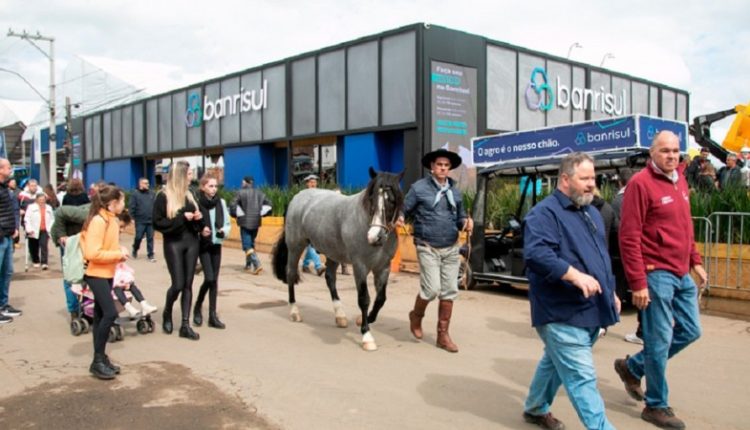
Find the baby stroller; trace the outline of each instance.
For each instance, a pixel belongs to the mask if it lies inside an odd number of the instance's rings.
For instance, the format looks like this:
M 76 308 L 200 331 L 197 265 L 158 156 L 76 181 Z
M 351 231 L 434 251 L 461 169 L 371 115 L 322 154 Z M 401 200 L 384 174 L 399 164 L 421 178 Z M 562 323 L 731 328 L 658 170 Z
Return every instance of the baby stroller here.
M 70 326 L 71 335 L 78 336 L 83 333 L 88 333 L 93 322 L 95 302 L 93 292 L 84 284 L 72 284 L 71 291 L 78 296 L 81 313 L 79 317 L 71 321 Z M 135 320 L 138 333 L 143 334 L 153 333 L 155 325 L 149 313 L 136 318 L 126 317 L 118 317 L 110 329 L 108 340 L 110 343 L 123 340 L 124 338 L 124 330 L 120 322 Z M 114 301 L 118 314 L 123 312 L 124 308 L 112 292 L 112 300 Z M 128 300 L 132 300 L 132 296 L 127 290 L 125 293 Z

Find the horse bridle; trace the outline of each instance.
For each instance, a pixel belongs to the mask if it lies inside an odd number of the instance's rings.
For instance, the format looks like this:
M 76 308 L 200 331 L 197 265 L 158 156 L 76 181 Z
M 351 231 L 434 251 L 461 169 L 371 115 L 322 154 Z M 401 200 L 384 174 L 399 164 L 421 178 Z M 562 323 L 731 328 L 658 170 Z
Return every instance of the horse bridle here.
M 374 222 L 374 221 L 370 223 L 370 227 L 379 227 L 385 230 L 387 236 L 390 232 L 394 230 L 396 221 L 398 217 L 399 213 L 398 208 L 394 208 L 393 216 L 391 220 L 385 224 Z M 378 213 L 380 220 L 386 220 L 386 215 L 385 201 L 388 197 L 381 186 L 378 190 Z

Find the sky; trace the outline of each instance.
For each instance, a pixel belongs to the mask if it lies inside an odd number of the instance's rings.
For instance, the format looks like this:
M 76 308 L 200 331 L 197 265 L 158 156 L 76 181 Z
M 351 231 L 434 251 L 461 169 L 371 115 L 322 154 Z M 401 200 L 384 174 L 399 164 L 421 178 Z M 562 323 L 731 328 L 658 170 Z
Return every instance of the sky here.
M 49 1 L 0 0 L 0 101 L 18 112 L 37 111 L 42 100 L 20 78 L 1 69 L 18 72 L 46 97 L 49 83 L 49 60 L 25 40 L 6 36 L 8 29 L 55 37 L 56 76 L 61 76 L 66 67 L 83 58 L 151 95 L 398 27 L 419 22 L 436 24 L 566 58 L 570 46 L 576 42 L 584 47 L 572 49 L 571 59 L 598 66 L 608 52 L 615 57 L 606 60 L 604 68 L 680 88 L 690 92 L 690 117 L 750 103 L 750 55 L 746 44 L 750 39 L 750 9 L 746 0 L 707 1 L 681 0 L 612 2 L 591 0 L 522 2 L 518 1 L 374 0 L 269 0 L 155 1 L 127 0 L 90 1 L 82 0 Z M 713 136 L 722 139 L 731 121 L 717 123 Z M 46 50 L 49 44 L 41 42 L 40 47 Z

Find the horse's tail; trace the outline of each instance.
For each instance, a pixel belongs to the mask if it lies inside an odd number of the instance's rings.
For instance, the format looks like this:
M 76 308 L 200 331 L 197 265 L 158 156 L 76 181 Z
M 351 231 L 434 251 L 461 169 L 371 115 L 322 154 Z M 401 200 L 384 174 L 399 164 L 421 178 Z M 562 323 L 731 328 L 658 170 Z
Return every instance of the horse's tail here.
M 272 263 L 274 275 L 280 280 L 285 283 L 287 283 L 287 277 L 286 268 L 288 260 L 288 249 L 285 238 L 285 233 L 283 230 L 280 238 L 274 246 L 272 252 Z

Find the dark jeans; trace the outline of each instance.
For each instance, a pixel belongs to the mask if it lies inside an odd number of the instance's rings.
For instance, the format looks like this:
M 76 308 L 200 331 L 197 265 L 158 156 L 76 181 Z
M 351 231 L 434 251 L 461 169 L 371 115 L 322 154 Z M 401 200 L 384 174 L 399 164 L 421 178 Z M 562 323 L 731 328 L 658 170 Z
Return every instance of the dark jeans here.
M 28 238 L 29 250 L 33 264 L 37 264 L 48 264 L 48 242 L 49 236 L 46 231 L 40 231 L 38 238 Z
M 136 222 L 136 229 L 133 246 L 133 255 L 136 255 L 140 247 L 140 245 L 145 233 L 147 244 L 147 258 L 154 258 L 154 233 L 153 224 L 150 222 Z
M 200 251 L 200 260 L 203 267 L 204 277 L 204 281 L 200 288 L 198 296 L 196 300 L 196 308 L 201 309 L 206 293 L 209 293 L 209 312 L 216 313 L 218 289 L 218 279 L 221 262 L 221 245 L 213 244 Z
M 94 316 L 92 326 L 94 349 L 95 354 L 104 354 L 106 345 L 108 338 L 110 329 L 117 317 L 117 311 L 112 296 L 112 279 L 101 278 L 85 276 L 84 280 L 94 294 L 95 305 L 94 306 Z

